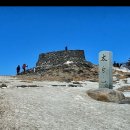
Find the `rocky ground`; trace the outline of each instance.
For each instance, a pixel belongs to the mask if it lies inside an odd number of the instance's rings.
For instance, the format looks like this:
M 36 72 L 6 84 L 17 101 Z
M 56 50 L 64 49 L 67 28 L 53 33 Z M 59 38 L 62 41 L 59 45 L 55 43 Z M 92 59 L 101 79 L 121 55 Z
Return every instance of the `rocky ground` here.
M 87 95 L 87 90 L 94 89 L 98 89 L 98 82 L 92 82 L 84 80 L 80 81 L 63 82 L 55 81 L 43 81 L 40 77 L 38 81 L 35 75 L 33 78 L 24 75 L 22 78 L 18 76 L 19 77 L 11 76 L 0 76 L 0 82 L 1 86 L 0 91 L 0 130 L 62 130 L 105 130 L 130 130 L 130 113 L 129 115 L 130 108 L 130 104 L 121 104 L 110 102 L 106 102 L 98 101 L 93 99 Z M 122 86 L 126 85 L 123 80 L 116 79 L 114 86 L 114 90 Z M 128 82 L 127 85 L 130 85 Z
M 69 61 L 65 64 L 63 64 L 55 66 L 45 66 L 47 67 L 42 66 L 38 66 L 35 68 L 35 72 L 31 69 L 26 70 L 26 72 L 25 73 L 21 72 L 20 75 L 17 76 L 22 79 L 24 79 L 37 80 L 41 80 L 58 81 L 62 81 L 69 82 L 74 80 L 75 81 L 83 81 L 83 80 L 87 81 L 91 81 L 98 82 L 98 66 L 93 64 L 92 63 L 87 61 L 88 62 L 80 63 L 74 63 Z M 125 83 L 125 79 L 130 77 L 130 71 L 128 69 L 124 68 L 120 69 L 118 67 L 114 67 L 116 68 L 113 68 L 113 82 L 118 82 L 119 79 L 123 79 Z
M 68 62 L 68 63 L 56 66 L 46 67 L 48 66 L 44 67 L 36 67 L 36 71 L 34 74 L 33 70 L 27 70 L 25 74 L 23 73 L 22 73 L 18 76 L 22 78 L 24 74 L 24 78 L 26 75 L 26 78 L 32 78 L 30 79 L 36 78 L 38 80 L 42 80 L 59 81 L 64 81 L 69 82 L 74 80 L 75 81 L 80 81 L 84 80 L 91 81 L 98 81 L 98 70 L 97 66 L 89 62 L 81 63 L 74 63 Z
M 130 77 L 129 79 L 130 72 L 127 70 L 117 68 L 113 68 L 113 91 L 105 91 L 104 95 L 104 90 L 99 93 L 98 74 L 98 70 L 97 66 L 90 63 L 86 64 L 65 64 L 61 66 L 57 66 L 49 68 L 36 68 L 36 72 L 34 74 L 33 70 L 28 70 L 26 74 L 21 73 L 20 75 L 14 76 L 0 76 L 0 130 L 62 130 L 112 130 L 130 130 L 130 113 L 129 115 L 130 107 Z M 99 98 L 96 92 L 96 96 L 88 94 L 92 88 L 94 91 L 98 89 Z M 115 93 L 119 90 L 118 94 Z

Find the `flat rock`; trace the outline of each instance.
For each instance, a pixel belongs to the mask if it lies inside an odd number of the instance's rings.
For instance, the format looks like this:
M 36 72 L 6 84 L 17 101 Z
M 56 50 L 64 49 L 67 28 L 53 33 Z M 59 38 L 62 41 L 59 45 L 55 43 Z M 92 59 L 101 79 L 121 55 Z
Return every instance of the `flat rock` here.
M 126 97 L 126 98 L 120 101 L 119 104 L 130 104 L 130 97 Z
M 19 87 L 23 88 L 30 87 L 39 87 L 36 85 L 19 85 L 21 86 L 17 86 L 17 89 Z
M 6 84 L 2 84 L 1 83 L 0 88 L 7 87 L 7 85 Z
M 121 91 L 123 92 L 124 91 L 130 91 L 130 86 L 123 86 L 121 87 L 116 90 Z

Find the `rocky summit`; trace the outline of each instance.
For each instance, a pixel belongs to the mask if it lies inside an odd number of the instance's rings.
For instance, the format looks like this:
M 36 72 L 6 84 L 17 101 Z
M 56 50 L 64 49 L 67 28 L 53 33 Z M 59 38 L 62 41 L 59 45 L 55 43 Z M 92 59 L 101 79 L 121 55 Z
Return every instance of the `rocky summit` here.
M 23 75 L 29 78 L 34 78 L 42 80 L 59 81 L 63 81 L 67 82 L 74 81 L 80 81 L 85 80 L 94 81 L 94 82 L 98 81 L 98 71 L 97 66 L 89 62 L 84 63 L 80 63 L 66 62 L 66 63 L 54 66 L 44 68 L 43 66 L 37 67 L 35 68 L 35 72 L 32 70 L 27 70 L 26 73 L 21 73 L 22 77 Z
M 92 80 L 97 81 L 98 76 L 98 72 L 97 71 L 96 66 L 92 65 L 94 64 L 89 63 L 79 64 L 81 63 L 74 64 L 76 63 L 72 63 L 68 64 L 65 64 L 57 66 L 55 66 L 45 70 L 46 71 L 40 71 L 38 72 L 42 74 L 41 75 L 44 79 L 55 80 L 66 81 L 70 81 L 74 80 L 75 81 L 88 80 Z
M 28 69 L 24 74 L 23 71 L 20 75 L 28 76 L 28 78 L 34 78 L 42 80 L 59 81 L 64 81 L 69 82 L 74 80 L 75 81 L 89 80 L 90 81 L 98 81 L 98 71 L 97 66 L 88 61 L 87 62 L 85 58 L 84 51 L 82 50 L 62 50 L 64 51 L 60 51 L 44 53 L 40 54 L 38 60 L 36 64 L 35 71 L 32 69 Z

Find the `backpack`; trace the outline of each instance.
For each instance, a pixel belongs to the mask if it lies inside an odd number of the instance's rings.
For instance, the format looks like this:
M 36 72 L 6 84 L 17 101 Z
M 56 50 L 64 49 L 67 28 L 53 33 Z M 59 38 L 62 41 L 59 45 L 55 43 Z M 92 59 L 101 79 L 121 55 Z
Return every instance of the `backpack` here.
M 26 66 L 26 64 L 23 64 L 22 68 L 24 69 Z

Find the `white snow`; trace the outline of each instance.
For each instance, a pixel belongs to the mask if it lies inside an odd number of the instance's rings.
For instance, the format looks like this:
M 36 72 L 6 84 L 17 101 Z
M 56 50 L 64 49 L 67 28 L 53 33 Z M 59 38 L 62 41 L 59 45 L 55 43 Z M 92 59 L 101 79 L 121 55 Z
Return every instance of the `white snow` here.
M 7 85 L 7 88 L 0 89 L 0 130 L 130 130 L 130 104 L 121 104 L 102 102 L 94 100 L 87 95 L 86 92 L 89 88 L 90 89 L 98 88 L 98 83 L 96 82 L 83 81 L 79 81 L 83 87 L 68 87 L 69 83 L 53 81 L 54 82 L 42 81 L 35 81 L 31 82 L 19 80 L 17 78 L 8 76 L 0 76 L 0 83 L 3 83 Z M 16 85 L 23 85 L 23 84 L 27 85 L 34 84 L 41 86 L 34 88 L 17 88 Z M 58 86 L 53 86 L 51 85 L 60 85 Z M 116 83 L 115 85 L 114 89 L 116 87 Z
M 116 67 L 113 67 L 113 70 L 116 70 L 124 72 L 130 72 L 130 70 L 128 68 L 124 67 L 121 66 L 120 68 Z
M 74 62 L 72 61 L 68 61 L 63 64 L 69 64 Z
M 125 78 L 127 79 L 120 79 L 115 85 L 114 83 L 114 88 L 112 89 L 116 89 L 122 86 L 130 86 L 130 78 Z M 128 68 L 121 66 L 120 68 L 116 67 L 113 67 L 113 71 L 114 70 L 125 72 L 130 72 L 130 70 Z M 123 92 L 123 93 L 126 97 L 130 97 L 130 92 Z M 116 81 L 117 79 L 117 77 L 115 76 L 113 76 L 113 81 Z M 115 73 L 118 74 L 118 73 L 119 72 Z M 126 81 L 125 82 L 125 80 L 126 80 Z
M 123 92 L 123 93 L 125 96 L 126 97 L 130 97 L 130 92 Z

